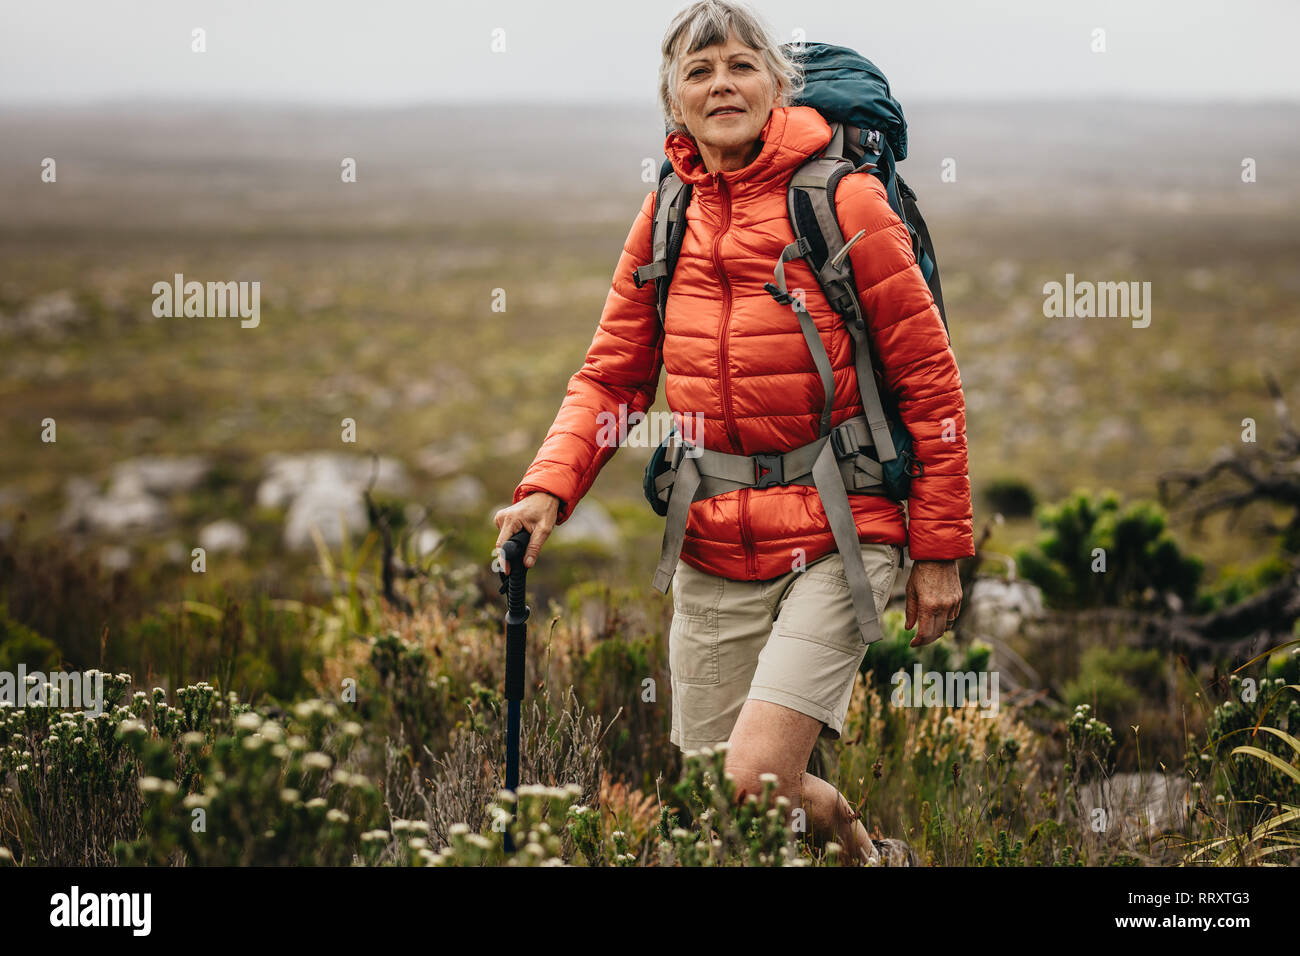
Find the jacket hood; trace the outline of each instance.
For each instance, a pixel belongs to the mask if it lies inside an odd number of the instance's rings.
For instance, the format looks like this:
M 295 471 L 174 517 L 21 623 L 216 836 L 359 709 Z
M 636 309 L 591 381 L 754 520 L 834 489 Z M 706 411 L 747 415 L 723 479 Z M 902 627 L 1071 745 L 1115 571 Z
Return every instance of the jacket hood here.
M 817 110 L 808 106 L 774 107 L 758 137 L 763 143 L 760 153 L 751 163 L 741 169 L 711 173 L 706 169 L 695 140 L 687 134 L 677 131 L 670 133 L 665 139 L 665 153 L 682 182 L 709 190 L 717 188 L 719 178 L 726 180 L 728 186 L 744 183 L 761 183 L 789 173 L 827 146 L 831 138 L 830 126 Z

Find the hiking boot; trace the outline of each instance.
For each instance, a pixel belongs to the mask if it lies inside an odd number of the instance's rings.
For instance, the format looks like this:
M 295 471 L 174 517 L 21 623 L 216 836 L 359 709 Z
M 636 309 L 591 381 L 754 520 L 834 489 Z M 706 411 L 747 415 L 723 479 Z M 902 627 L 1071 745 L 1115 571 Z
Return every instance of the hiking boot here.
M 881 857 L 879 865 L 891 867 L 908 866 L 919 866 L 919 860 L 914 850 L 907 843 L 898 839 L 889 838 L 871 841 Z

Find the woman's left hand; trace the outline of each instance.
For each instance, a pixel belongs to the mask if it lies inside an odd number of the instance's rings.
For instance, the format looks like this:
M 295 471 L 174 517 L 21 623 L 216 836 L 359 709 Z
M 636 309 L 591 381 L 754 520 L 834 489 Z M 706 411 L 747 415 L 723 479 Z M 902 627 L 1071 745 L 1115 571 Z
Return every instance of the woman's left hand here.
M 937 640 L 955 621 L 961 609 L 962 590 L 956 560 L 916 560 L 913 564 L 906 587 L 906 630 L 917 625 L 917 633 L 910 643 L 911 647 L 919 647 Z

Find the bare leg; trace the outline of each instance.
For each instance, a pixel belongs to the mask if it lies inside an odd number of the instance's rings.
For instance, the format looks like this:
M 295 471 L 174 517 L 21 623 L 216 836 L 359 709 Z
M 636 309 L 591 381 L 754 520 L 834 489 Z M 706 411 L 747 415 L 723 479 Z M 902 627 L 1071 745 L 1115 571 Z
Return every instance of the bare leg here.
M 864 862 L 879 861 L 879 855 L 857 813 L 842 794 L 832 785 L 818 777 L 805 772 L 802 777 L 803 783 L 803 805 L 807 811 L 814 834 L 822 841 L 832 839 L 844 847 L 849 857 L 858 859 Z
M 739 792 L 758 795 L 762 791 L 761 775 L 766 772 L 778 775 L 777 792 L 791 800 L 791 813 L 800 808 L 806 813 L 811 834 L 819 840 L 833 839 L 843 847 L 848 858 L 864 863 L 878 861 L 878 853 L 848 801 L 829 783 L 804 771 L 822 726 L 822 721 L 778 704 L 757 700 L 746 700 L 729 740 L 725 770 L 735 781 Z

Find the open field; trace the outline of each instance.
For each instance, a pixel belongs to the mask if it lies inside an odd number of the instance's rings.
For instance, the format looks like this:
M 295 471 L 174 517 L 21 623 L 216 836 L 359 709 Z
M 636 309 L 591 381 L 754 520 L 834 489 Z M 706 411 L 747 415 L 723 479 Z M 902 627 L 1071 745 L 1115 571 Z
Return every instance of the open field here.
M 394 111 L 324 111 L 111 104 L 89 109 L 0 111 L 0 536 L 33 541 L 82 542 L 111 553 L 144 602 L 210 601 L 216 584 L 309 601 L 331 594 L 314 550 L 283 545 L 286 506 L 264 500 L 271 454 L 378 453 L 406 466 L 399 502 L 425 506 L 447 568 L 478 563 L 479 600 L 439 610 L 413 630 L 377 614 L 365 634 L 396 628 L 457 658 L 447 714 L 474 683 L 499 680 L 491 650 L 465 651 L 455 623 L 486 629 L 499 609 L 487 563 L 497 531 L 492 522 L 534 455 L 592 338 L 621 243 L 644 194 L 643 160 L 661 160 L 660 123 L 647 108 L 435 108 Z M 977 535 L 994 513 L 983 492 L 997 481 L 1020 479 L 1045 503 L 1082 488 L 1152 499 L 1161 473 L 1199 468 L 1241 444 L 1243 419 L 1254 418 L 1263 444 L 1277 427 L 1264 376 L 1273 376 L 1296 405 L 1300 367 L 1300 105 L 1114 102 L 1065 104 L 919 104 L 910 110 L 911 154 L 899 171 L 917 191 L 937 248 L 954 348 L 965 388 Z M 619 625 L 638 649 L 621 681 L 652 667 L 666 690 L 666 623 L 672 606 L 649 589 L 662 527 L 640 494 L 646 448 L 618 453 L 577 511 L 601 511 L 585 538 L 552 538 L 530 580 L 539 607 L 568 608 L 560 674 L 589 691 L 583 702 L 608 722 L 621 704 L 605 671 L 579 662 Z M 102 492 L 116 463 L 142 456 L 202 456 L 206 471 L 145 527 L 82 536 L 66 521 L 75 490 Z M 201 281 L 260 281 L 261 323 L 242 329 L 238 318 L 154 318 L 152 286 L 177 274 Z M 1152 314 L 1147 328 L 1121 318 L 1045 318 L 1043 284 L 1069 275 L 1098 282 L 1150 282 Z M 1258 507 L 1234 530 L 1215 519 L 1198 533 L 1173 511 L 1173 536 L 1207 563 L 1206 586 L 1253 568 L 1277 543 L 1254 525 L 1270 513 Z M 656 773 L 674 771 L 662 712 L 611 738 L 616 769 L 651 796 Z M 1170 701 L 1193 685 L 1185 674 L 1168 679 L 1169 700 L 1147 703 L 1161 730 L 1139 769 L 1131 742 L 1123 744 L 1126 772 L 1182 761 L 1181 714 Z M 199 584 L 186 562 L 202 528 L 226 518 L 248 532 L 247 548 L 212 556 Z M 345 641 L 314 648 L 304 680 L 324 692 L 370 654 Z M 119 666 L 153 666 L 170 689 L 206 677 L 197 661 L 152 660 L 147 641 Z M 1023 514 L 995 527 L 987 549 L 1009 555 L 1039 535 L 1034 519 Z M 894 830 L 921 825 L 901 780 L 880 819 Z M 825 756 L 849 778 L 866 774 L 870 761 L 843 748 Z M 262 671 L 231 677 L 240 694 L 277 698 Z M 602 586 L 610 585 L 627 605 L 602 620 Z M 936 863 L 964 859 L 948 845 L 930 842 Z M 452 715 L 428 739 L 452 747 Z M 339 182 L 343 158 L 356 158 L 357 183 Z M 43 158 L 57 160 L 57 183 L 40 182 Z M 340 443 L 342 420 L 356 421 L 357 444 Z M 42 420 L 57 422 L 57 443 L 41 442 Z M 1241 181 L 1243 158 L 1256 161 L 1257 182 Z M 946 159 L 956 160 L 956 182 L 940 181 Z M 400 713 L 381 726 L 419 730 Z M 507 310 L 493 311 L 495 290 L 505 290 Z

